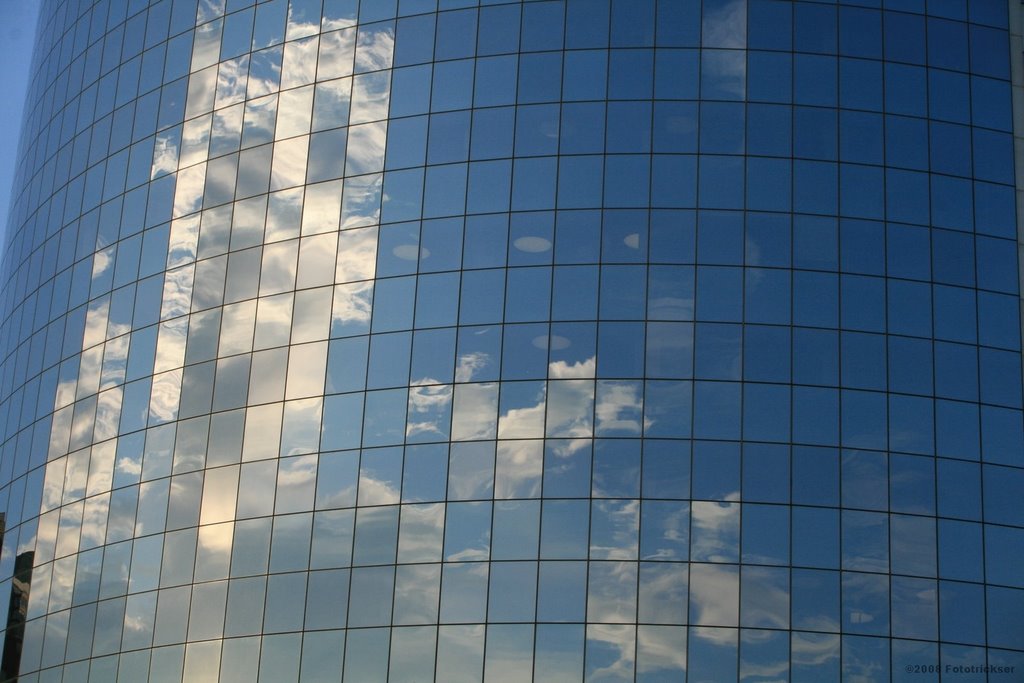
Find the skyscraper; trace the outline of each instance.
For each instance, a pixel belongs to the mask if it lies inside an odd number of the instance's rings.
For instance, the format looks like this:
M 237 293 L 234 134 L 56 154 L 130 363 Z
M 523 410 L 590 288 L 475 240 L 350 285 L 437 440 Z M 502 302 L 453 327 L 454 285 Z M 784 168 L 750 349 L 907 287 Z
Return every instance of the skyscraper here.
M 0 594 L 9 595 L 2 676 L 32 683 L 119 681 L 968 681 L 1016 682 L 1024 676 L 1024 475 L 1014 121 L 1011 92 L 1021 92 L 1020 6 L 1003 0 L 899 0 L 828 3 L 780 0 L 80 0 L 44 0 L 3 267 L 0 482 Z

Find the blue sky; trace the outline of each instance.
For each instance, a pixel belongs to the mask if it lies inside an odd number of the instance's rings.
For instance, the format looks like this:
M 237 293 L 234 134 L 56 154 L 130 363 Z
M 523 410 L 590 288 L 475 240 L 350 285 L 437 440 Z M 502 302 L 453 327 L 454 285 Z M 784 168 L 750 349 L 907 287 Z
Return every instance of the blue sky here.
M 29 70 L 39 2 L 32 0 L 0 0 L 0 63 L 3 67 L 0 71 L 0 86 L 5 102 L 0 108 L 0 236 L 5 231 L 6 227 L 24 99 L 29 76 Z

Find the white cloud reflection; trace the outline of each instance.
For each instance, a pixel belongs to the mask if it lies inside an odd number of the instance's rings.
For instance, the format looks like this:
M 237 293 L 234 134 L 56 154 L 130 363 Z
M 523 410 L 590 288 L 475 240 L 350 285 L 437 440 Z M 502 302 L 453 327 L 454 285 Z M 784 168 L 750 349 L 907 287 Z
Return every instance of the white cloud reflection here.
M 747 5 L 746 0 L 711 0 L 704 5 L 702 19 L 702 46 L 707 47 L 741 49 L 746 47 L 747 31 Z
M 687 665 L 686 642 L 686 628 L 673 626 L 651 626 L 638 626 L 637 639 L 637 669 L 639 674 L 674 673 L 679 679 L 683 677 Z
M 653 420 L 643 417 L 643 391 L 641 382 L 617 381 L 603 381 L 598 383 L 597 401 L 595 409 L 596 427 L 598 434 L 613 432 L 626 435 L 631 434 L 640 435 L 644 429 L 653 425 Z
M 471 382 L 478 371 L 491 363 L 491 356 L 483 352 L 473 352 L 465 354 L 459 356 L 458 363 L 455 373 L 455 382 Z
M 587 642 L 588 650 L 594 649 L 592 653 L 588 651 L 588 659 L 597 658 L 603 655 L 612 659 L 604 666 L 588 668 L 587 681 L 632 681 L 634 677 L 636 627 L 628 625 L 606 624 L 587 624 Z
M 428 378 L 411 386 L 409 392 L 409 411 L 406 432 L 407 436 L 434 435 L 441 441 L 446 437 L 449 416 L 453 393 L 452 385 L 441 384 Z
M 734 627 L 738 625 L 739 604 L 739 577 L 738 568 L 732 565 L 700 564 L 695 563 L 690 565 L 690 610 L 693 624 L 716 626 Z M 732 629 L 720 628 L 704 629 L 706 639 L 716 644 L 725 645 L 734 643 L 735 633 Z

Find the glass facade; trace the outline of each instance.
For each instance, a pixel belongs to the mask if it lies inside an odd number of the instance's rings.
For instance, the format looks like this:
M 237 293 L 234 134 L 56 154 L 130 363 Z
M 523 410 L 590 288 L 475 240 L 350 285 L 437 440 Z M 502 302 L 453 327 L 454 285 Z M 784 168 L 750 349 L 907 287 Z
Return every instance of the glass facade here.
M 1024 681 L 1024 442 L 1011 77 L 1011 29 L 1020 11 L 1003 0 L 541 0 L 44 0 L 3 269 L 0 381 L 0 595 L 9 596 L 0 679 L 36 683 L 159 682 L 667 681 L 822 682 Z

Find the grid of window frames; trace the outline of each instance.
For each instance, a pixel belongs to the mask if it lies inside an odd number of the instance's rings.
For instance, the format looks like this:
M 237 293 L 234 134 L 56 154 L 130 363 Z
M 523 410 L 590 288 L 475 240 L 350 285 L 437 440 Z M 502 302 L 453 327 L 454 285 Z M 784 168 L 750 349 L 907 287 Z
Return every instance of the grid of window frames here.
M 29 683 L 133 681 L 739 681 L 940 681 L 1008 681 L 1024 674 L 1024 447 L 1007 3 L 1003 0 L 540 0 L 45 0 L 3 270 L 0 595 L 10 595 L 1 676 Z

